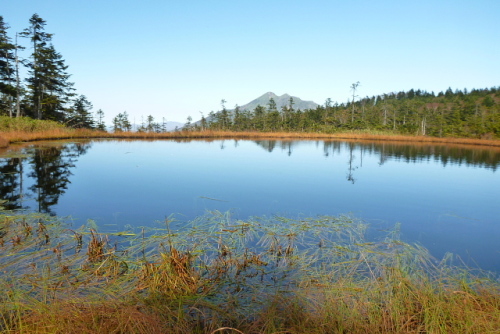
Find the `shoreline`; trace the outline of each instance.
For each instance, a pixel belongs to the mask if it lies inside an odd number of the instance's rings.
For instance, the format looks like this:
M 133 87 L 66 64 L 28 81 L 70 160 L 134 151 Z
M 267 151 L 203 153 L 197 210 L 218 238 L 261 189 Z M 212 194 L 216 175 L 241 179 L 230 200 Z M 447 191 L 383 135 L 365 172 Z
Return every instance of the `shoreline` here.
M 361 141 L 377 141 L 398 142 L 416 144 L 446 144 L 489 147 L 500 147 L 500 140 L 467 138 L 414 136 L 394 134 L 357 131 L 358 132 L 345 132 L 328 134 L 322 133 L 273 132 L 251 132 L 247 131 L 243 132 L 219 131 L 186 131 L 162 133 L 128 132 L 108 133 L 99 131 L 91 130 L 56 129 L 56 130 L 34 132 L 16 131 L 11 131 L 0 134 L 0 148 L 8 148 L 14 144 L 22 142 L 30 142 L 48 140 L 81 139 L 144 139 L 157 140 L 164 139 L 257 139 L 280 140 L 338 140 Z

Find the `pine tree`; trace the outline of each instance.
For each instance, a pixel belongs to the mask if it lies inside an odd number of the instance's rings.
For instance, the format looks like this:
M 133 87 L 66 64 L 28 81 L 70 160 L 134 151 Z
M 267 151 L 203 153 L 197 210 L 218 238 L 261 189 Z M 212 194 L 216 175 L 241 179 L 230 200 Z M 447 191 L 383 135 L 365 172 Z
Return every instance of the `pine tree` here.
M 0 114 L 8 114 L 11 118 L 14 113 L 14 102 L 16 94 L 15 80 L 15 68 L 14 66 L 15 56 L 14 52 L 16 48 L 16 45 L 12 44 L 10 39 L 7 34 L 7 29 L 9 28 L 5 22 L 2 16 L 0 16 Z
M 121 132 L 123 131 L 122 124 L 122 120 L 121 122 L 122 116 L 122 115 L 120 112 L 118 115 L 114 117 L 112 121 L 113 125 L 113 131 L 116 132 Z
M 357 97 L 356 92 L 357 89 L 360 84 L 359 81 L 357 82 L 352 84 L 350 88 L 351 88 L 352 92 L 352 104 L 351 119 L 351 123 L 354 123 L 355 102 L 355 98 Z
M 93 107 L 91 103 L 87 99 L 84 95 L 81 95 L 74 101 L 73 105 L 69 110 L 66 116 L 68 125 L 75 128 L 88 128 L 92 129 L 95 127 L 94 122 L 92 115 L 90 111 Z
M 167 123 L 165 117 L 162 117 L 161 133 L 162 132 L 164 133 L 167 132 Z
M 31 56 L 31 62 L 28 63 L 29 75 L 27 79 L 31 104 L 31 116 L 41 119 L 49 119 L 59 121 L 64 121 L 64 107 L 69 101 L 73 94 L 71 92 L 73 84 L 68 81 L 69 76 L 66 71 L 67 67 L 62 57 L 50 43 L 53 35 L 43 32 L 46 22 L 35 13 L 30 20 L 30 27 L 24 30 L 21 34 L 24 38 L 29 38 L 32 43 L 33 52 Z
M 113 129 L 115 132 L 130 131 L 131 129 L 131 125 L 128 119 L 128 113 L 125 111 L 126 112 L 120 113 L 114 118 L 113 119 Z
M 146 128 L 148 132 L 154 132 L 155 128 L 154 117 L 152 115 L 148 115 L 147 118 L 147 126 Z
M 191 130 L 192 122 L 192 118 L 193 117 L 189 116 L 188 115 L 187 120 L 183 128 L 185 130 Z
M 269 131 L 269 130 L 273 131 L 277 130 L 278 126 L 279 126 L 280 114 L 278 110 L 277 109 L 277 105 L 273 97 L 272 99 L 272 96 L 269 100 L 268 105 L 268 111 L 266 119 L 266 125 L 265 131 Z
M 104 116 L 104 112 L 101 110 L 103 109 L 100 109 L 96 111 L 97 123 L 97 129 L 102 131 L 106 131 L 106 127 L 104 121 L 103 122 Z

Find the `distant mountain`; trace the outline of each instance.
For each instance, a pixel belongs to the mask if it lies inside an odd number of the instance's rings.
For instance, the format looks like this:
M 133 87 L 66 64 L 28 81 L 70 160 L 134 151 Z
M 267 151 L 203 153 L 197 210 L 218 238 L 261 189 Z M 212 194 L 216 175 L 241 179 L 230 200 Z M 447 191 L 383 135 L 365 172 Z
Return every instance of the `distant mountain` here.
M 283 106 L 289 106 L 290 101 L 290 97 L 292 97 L 294 102 L 293 107 L 296 110 L 300 109 L 303 110 L 310 109 L 314 109 L 319 105 L 312 101 L 304 101 L 297 97 L 286 94 L 279 96 L 272 92 L 268 92 L 246 104 L 239 106 L 241 111 L 245 110 L 252 111 L 259 105 L 267 109 L 269 106 L 269 101 L 272 97 L 276 104 L 277 111 L 281 111 Z M 207 122 L 212 122 L 211 115 L 206 118 Z M 198 125 L 202 122 L 199 120 L 193 123 L 193 125 Z M 231 111 L 235 109 L 227 109 Z M 214 114 L 217 114 L 221 111 L 219 111 Z
M 172 121 L 167 121 L 166 123 L 166 127 L 167 131 L 172 131 L 176 129 L 177 128 L 181 129 L 184 125 L 184 123 Z
M 286 94 L 279 96 L 272 92 L 268 92 L 244 105 L 240 106 L 240 110 L 247 110 L 252 111 L 259 105 L 267 108 L 270 100 L 272 97 L 276 103 L 277 109 L 280 110 L 284 106 L 288 106 L 290 101 L 289 101 L 292 96 L 294 104 L 292 108 L 301 110 L 310 109 L 314 109 L 319 105 L 312 101 L 304 101 L 297 97 Z

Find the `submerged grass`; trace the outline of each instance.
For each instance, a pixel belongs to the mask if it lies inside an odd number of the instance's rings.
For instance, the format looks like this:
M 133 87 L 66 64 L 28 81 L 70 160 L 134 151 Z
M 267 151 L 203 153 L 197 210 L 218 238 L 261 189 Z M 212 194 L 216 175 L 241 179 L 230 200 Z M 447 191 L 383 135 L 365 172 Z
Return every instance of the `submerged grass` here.
M 436 262 L 424 248 L 399 241 L 394 232 L 381 241 L 366 241 L 364 235 L 367 225 L 348 217 L 321 217 L 297 220 L 280 217 L 250 219 L 245 221 L 233 220 L 228 215 L 215 212 L 183 224 L 167 220 L 164 226 L 110 235 L 99 233 L 92 224 L 75 229 L 56 218 L 38 214 L 23 214 L 4 212 L 0 217 L 0 287 L 4 291 L 0 305 L 0 330 L 11 333 L 335 333 L 494 333 L 500 331 L 500 283 L 496 279 L 451 266 L 447 260 Z

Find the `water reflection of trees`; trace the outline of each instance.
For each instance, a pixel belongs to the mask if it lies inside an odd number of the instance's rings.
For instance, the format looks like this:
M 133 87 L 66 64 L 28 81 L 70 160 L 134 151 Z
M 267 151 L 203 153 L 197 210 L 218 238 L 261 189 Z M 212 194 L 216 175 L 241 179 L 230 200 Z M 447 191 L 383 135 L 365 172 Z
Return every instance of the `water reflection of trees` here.
M 255 143 L 269 152 L 273 152 L 276 148 L 278 148 L 283 151 L 286 151 L 288 156 L 291 156 L 293 150 L 291 150 L 302 142 L 289 140 L 287 141 L 265 140 L 254 140 Z
M 349 152 L 349 160 L 348 165 L 349 165 L 346 179 L 351 182 L 353 184 L 355 183 L 354 172 L 358 167 L 356 166 L 354 166 L 354 159 L 356 158 L 354 154 L 353 153 L 354 149 L 354 145 L 351 143 L 348 144 Z
M 2 206 L 9 210 L 22 209 L 21 199 L 23 195 L 22 187 L 23 181 L 23 163 L 22 158 L 15 157 L 17 158 L 4 159 L 0 160 L 0 200 L 4 200 L 6 201 Z
M 325 141 L 316 141 L 316 145 L 323 145 L 323 154 L 325 157 L 342 155 L 344 150 L 347 151 L 348 156 L 347 165 L 347 180 L 353 183 L 355 182 L 354 172 L 357 168 L 362 167 L 363 159 L 363 155 L 367 154 L 379 156 L 379 165 L 383 165 L 389 161 L 401 161 L 409 163 L 414 163 L 434 160 L 445 166 L 449 164 L 471 166 L 485 168 L 496 171 L 500 163 L 500 149 L 483 147 L 470 147 L 451 145 L 405 144 L 406 143 L 376 142 L 367 143 L 361 142 Z M 301 141 L 286 141 L 264 140 L 256 140 L 255 143 L 269 152 L 277 148 L 287 152 L 289 156 L 293 153 L 293 149 L 300 145 L 311 142 Z
M 6 158 L 0 160 L 1 181 L 0 192 L 0 196 L 8 202 L 4 205 L 7 209 L 19 209 L 23 208 L 23 198 L 24 194 L 23 179 L 24 174 L 23 167 L 26 164 L 31 171 L 26 175 L 34 180 L 31 184 L 28 189 L 36 200 L 37 204 L 37 211 L 45 213 L 54 214 L 52 207 L 58 203 L 60 197 L 66 190 L 72 174 L 71 169 L 75 167 L 75 163 L 78 157 L 86 153 L 91 146 L 91 143 L 72 143 L 59 146 L 39 147 L 34 148 L 28 158 Z
M 433 160 L 440 163 L 444 166 L 449 164 L 479 167 L 491 169 L 495 172 L 500 163 L 500 149 L 460 147 L 462 146 L 436 145 L 409 145 L 389 143 L 363 145 L 369 147 L 369 151 L 381 155 L 380 161 L 382 166 L 387 160 L 403 161 L 408 163 L 412 163 Z

